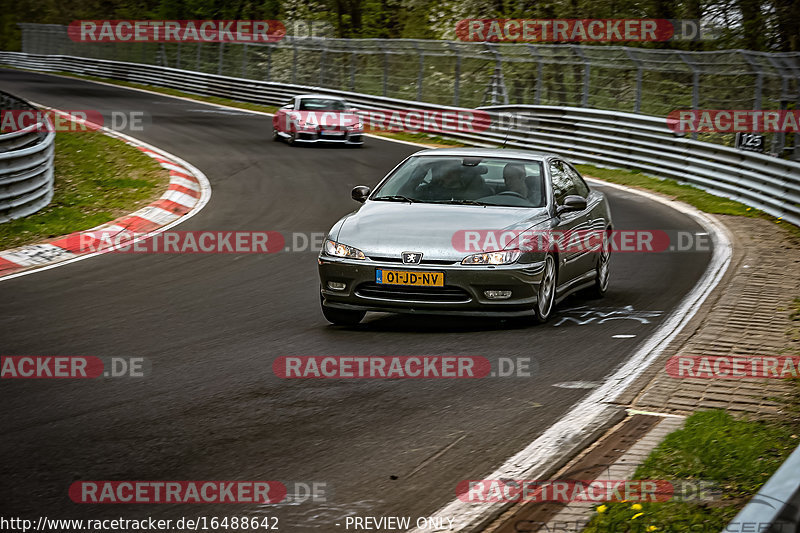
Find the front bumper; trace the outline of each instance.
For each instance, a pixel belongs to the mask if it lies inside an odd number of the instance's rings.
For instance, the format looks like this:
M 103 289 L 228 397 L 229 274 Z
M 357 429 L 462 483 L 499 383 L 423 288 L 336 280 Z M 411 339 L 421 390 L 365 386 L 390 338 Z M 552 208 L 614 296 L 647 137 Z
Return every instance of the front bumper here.
M 364 138 L 363 131 L 354 131 L 336 132 L 341 135 L 334 135 L 317 132 L 299 130 L 296 134 L 295 142 L 316 143 L 348 144 L 353 145 L 359 145 L 364 143 Z
M 541 281 L 544 266 L 542 262 L 498 266 L 428 265 L 405 265 L 398 263 L 334 258 L 323 255 L 318 260 L 322 294 L 325 306 L 333 308 L 398 313 L 439 314 L 470 316 L 529 316 L 537 301 L 538 288 Z M 419 273 L 432 272 L 443 272 L 445 287 L 440 289 L 389 286 L 375 284 L 377 268 L 392 270 L 411 271 Z M 511 297 L 503 300 L 489 299 L 483 292 L 489 290 L 511 291 Z M 337 282 L 346 284 L 344 290 L 331 290 L 327 282 Z

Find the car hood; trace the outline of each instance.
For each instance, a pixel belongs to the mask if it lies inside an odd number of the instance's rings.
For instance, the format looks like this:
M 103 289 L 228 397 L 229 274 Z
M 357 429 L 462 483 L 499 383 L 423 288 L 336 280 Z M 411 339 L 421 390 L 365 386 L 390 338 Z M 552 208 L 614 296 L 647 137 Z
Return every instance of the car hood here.
M 425 261 L 430 259 L 460 261 L 466 254 L 464 250 L 453 245 L 456 233 L 468 230 L 524 230 L 547 221 L 549 217 L 545 208 L 517 208 L 486 206 L 416 204 L 368 201 L 361 209 L 344 219 L 336 236 L 338 242 L 358 248 L 373 259 L 381 257 L 399 258 L 403 251 L 423 252 Z

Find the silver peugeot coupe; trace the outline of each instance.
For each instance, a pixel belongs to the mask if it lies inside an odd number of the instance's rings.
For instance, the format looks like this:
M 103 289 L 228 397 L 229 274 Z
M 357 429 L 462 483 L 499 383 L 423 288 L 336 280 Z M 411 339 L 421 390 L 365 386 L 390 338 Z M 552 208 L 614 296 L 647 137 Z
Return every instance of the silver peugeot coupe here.
M 401 162 L 373 189 L 359 185 L 352 190 L 352 198 L 364 205 L 341 219 L 329 231 L 318 259 L 323 314 L 330 323 L 351 326 L 361 321 L 367 311 L 472 316 L 530 317 L 540 322 L 547 321 L 558 301 L 581 289 L 600 297 L 607 291 L 609 276 L 611 217 L 605 194 L 590 188 L 571 164 L 558 155 L 501 149 L 436 149 L 419 151 Z M 599 234 L 601 238 L 591 245 L 583 245 Z

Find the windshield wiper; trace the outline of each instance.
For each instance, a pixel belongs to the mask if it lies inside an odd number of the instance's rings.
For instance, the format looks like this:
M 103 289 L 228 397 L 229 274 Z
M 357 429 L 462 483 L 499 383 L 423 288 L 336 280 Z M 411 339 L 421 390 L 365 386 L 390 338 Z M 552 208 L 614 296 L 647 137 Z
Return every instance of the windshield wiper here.
M 386 196 L 380 196 L 373 199 L 373 200 L 390 201 L 400 202 L 417 203 L 420 201 L 415 199 L 414 199 L 401 195 L 388 195 Z
M 465 200 L 467 199 L 462 200 L 452 199 L 453 200 L 437 201 L 432 203 L 445 204 L 468 205 L 472 205 L 483 206 L 494 205 L 490 204 L 473 200 Z

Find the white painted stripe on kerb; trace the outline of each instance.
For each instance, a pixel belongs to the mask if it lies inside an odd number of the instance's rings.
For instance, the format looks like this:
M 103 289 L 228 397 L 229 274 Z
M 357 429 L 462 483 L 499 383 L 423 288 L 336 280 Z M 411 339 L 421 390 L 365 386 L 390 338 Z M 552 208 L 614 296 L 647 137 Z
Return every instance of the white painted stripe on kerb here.
M 158 207 L 147 206 L 131 214 L 131 216 L 134 216 L 148 220 L 159 225 L 167 224 L 182 217 L 176 214 Z
M 170 184 L 174 184 L 196 191 L 200 191 L 200 186 L 196 182 L 180 177 L 172 176 L 170 180 Z
M 50 244 L 34 244 L 3 252 L 0 252 L 0 257 L 17 264 L 24 266 L 35 266 L 49 263 L 56 260 L 63 260 L 75 257 L 75 254 L 57 246 Z
M 166 169 L 182 172 L 184 171 L 184 169 L 174 164 L 170 163 L 163 162 L 159 162 L 160 166 Z
M 592 179 L 596 183 L 626 191 L 666 205 L 693 218 L 709 232 L 714 243 L 713 254 L 705 273 L 693 288 L 653 334 L 596 389 L 573 407 L 569 412 L 521 451 L 508 459 L 499 468 L 482 479 L 538 479 L 556 462 L 570 446 L 582 441 L 586 435 L 608 420 L 610 411 L 620 394 L 638 378 L 656 359 L 695 314 L 710 293 L 722 278 L 730 263 L 732 254 L 731 238 L 726 228 L 713 217 L 685 204 L 668 200 L 654 194 Z M 450 516 L 456 519 L 455 527 L 433 530 L 464 533 L 477 531 L 506 508 L 503 504 L 488 502 L 471 503 L 456 499 L 437 511 L 431 516 Z M 425 533 L 420 529 L 414 529 L 412 533 Z
M 179 204 L 189 208 L 193 207 L 197 200 L 198 199 L 180 191 L 174 190 L 169 190 L 161 196 L 161 199 L 171 201 Z

